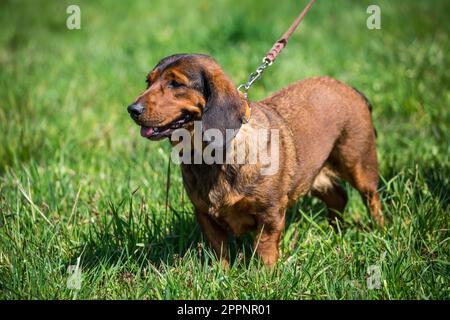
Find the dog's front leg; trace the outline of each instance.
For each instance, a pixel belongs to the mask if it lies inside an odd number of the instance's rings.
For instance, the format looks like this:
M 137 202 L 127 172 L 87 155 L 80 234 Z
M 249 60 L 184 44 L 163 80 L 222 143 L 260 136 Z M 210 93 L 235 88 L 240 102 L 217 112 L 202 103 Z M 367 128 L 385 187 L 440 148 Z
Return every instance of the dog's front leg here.
M 285 209 L 282 209 L 264 213 L 258 221 L 256 236 L 254 242 L 254 247 L 257 253 L 262 259 L 266 266 L 270 268 L 276 263 L 279 255 L 279 243 L 285 224 Z
M 221 262 L 224 268 L 228 268 L 229 264 L 228 254 L 227 231 L 223 228 L 206 213 L 203 213 L 198 210 L 196 210 L 197 219 L 201 227 L 203 232 L 207 238 L 217 257 Z

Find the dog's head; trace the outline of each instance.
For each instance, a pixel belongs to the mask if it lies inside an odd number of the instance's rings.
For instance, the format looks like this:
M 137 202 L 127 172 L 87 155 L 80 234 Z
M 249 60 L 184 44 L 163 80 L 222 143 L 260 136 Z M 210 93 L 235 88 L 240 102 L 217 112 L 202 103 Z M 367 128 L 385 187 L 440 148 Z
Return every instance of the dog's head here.
M 130 115 L 141 128 L 141 135 L 152 140 L 157 140 L 171 136 L 172 132 L 179 128 L 193 129 L 193 122 L 201 119 L 203 130 L 212 129 L 219 129 L 225 137 L 225 129 L 238 129 L 241 125 L 241 119 L 246 110 L 241 98 L 234 85 L 225 74 L 217 62 L 209 56 L 203 55 L 176 54 L 162 59 L 150 73 L 147 77 L 147 89 L 127 108 Z

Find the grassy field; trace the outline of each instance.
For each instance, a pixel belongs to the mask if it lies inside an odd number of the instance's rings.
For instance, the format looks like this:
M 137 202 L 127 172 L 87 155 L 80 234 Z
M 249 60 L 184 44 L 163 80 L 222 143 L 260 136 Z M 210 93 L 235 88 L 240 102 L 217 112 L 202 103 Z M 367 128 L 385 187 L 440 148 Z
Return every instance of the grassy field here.
M 235 82 L 242 83 L 274 42 L 286 29 L 306 1 L 210 1 L 55 1 L 0 1 L 0 299 L 181 299 L 450 299 L 449 205 L 450 201 L 450 39 L 450 3 L 446 1 L 378 0 L 318 1 L 277 61 L 251 91 L 251 98 L 259 99 L 295 80 L 317 75 L 330 75 L 350 84 L 365 93 L 373 104 L 382 181 L 380 187 L 387 230 L 370 230 L 368 217 L 358 194 L 350 189 L 350 201 L 345 216 L 348 225 L 338 233 L 330 229 L 324 215 L 324 206 L 316 200 L 305 198 L 288 211 L 286 230 L 281 242 L 282 257 L 275 272 L 266 272 L 252 256 L 249 237 L 231 242 L 234 263 L 229 271 L 222 271 L 205 242 L 195 221 L 192 206 L 182 186 L 179 168 L 172 166 L 167 208 L 166 185 L 170 146 L 167 142 L 152 143 L 139 137 L 139 129 L 128 117 L 126 107 L 143 88 L 146 74 L 162 57 L 179 52 L 207 53 L 215 57 Z M 67 30 L 66 25 L 66 7 L 74 2 L 81 7 L 81 30 Z M 80 291 L 67 288 L 68 266 L 76 263 L 78 256 L 81 262 L 82 282 Z M 382 30 L 367 30 L 367 5 L 375 3 L 381 7 Z M 382 269 L 380 289 L 367 287 L 368 269 L 372 264 Z

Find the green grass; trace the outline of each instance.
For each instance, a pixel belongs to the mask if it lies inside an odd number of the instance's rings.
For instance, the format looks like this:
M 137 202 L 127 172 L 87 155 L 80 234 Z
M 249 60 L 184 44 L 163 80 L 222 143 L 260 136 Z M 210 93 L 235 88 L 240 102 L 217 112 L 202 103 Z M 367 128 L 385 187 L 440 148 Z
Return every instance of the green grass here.
M 365 26 L 367 6 L 374 1 L 317 1 L 281 56 L 251 91 L 251 98 L 259 99 L 295 80 L 317 75 L 330 75 L 351 84 L 366 94 L 373 104 L 382 181 L 380 187 L 387 227 L 384 231 L 370 229 L 367 215 L 357 193 L 350 190 L 350 201 L 345 217 L 349 226 L 337 233 L 331 230 L 325 220 L 323 204 L 305 197 L 288 212 L 286 231 L 281 242 L 282 257 L 275 272 L 266 272 L 252 256 L 249 237 L 231 242 L 234 259 L 230 270 L 223 272 L 202 237 L 194 218 L 192 206 L 182 187 L 179 169 L 172 166 L 169 205 L 166 209 L 166 175 L 170 149 L 168 142 L 151 143 L 139 137 L 138 129 L 127 116 L 126 107 L 143 88 L 146 74 L 162 57 L 179 52 L 207 53 L 215 57 L 236 83 L 243 82 L 274 42 L 286 29 L 306 1 L 214 1 L 115 1 L 76 1 L 82 12 L 82 30 L 66 30 L 66 8 L 73 1 L 0 1 L 0 299 L 117 299 L 178 299 L 182 298 L 205 299 L 450 299 L 449 205 L 450 201 L 450 48 L 448 19 L 450 8 L 448 1 L 376 1 L 382 12 L 382 30 L 368 30 Z M 81 291 L 66 288 L 67 269 L 80 255 L 83 275 Z M 373 291 L 366 287 L 367 267 L 377 263 L 382 270 L 381 288 Z

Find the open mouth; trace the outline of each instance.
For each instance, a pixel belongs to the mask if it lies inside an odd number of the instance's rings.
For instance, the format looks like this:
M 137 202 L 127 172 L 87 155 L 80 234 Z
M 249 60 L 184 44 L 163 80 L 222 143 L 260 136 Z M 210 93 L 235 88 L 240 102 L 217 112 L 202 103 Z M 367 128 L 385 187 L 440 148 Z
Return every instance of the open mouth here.
M 157 140 L 165 138 L 170 136 L 175 130 L 183 127 L 190 123 L 192 119 L 192 114 L 186 114 L 164 126 L 157 127 L 153 127 L 141 126 L 141 136 L 152 140 Z

